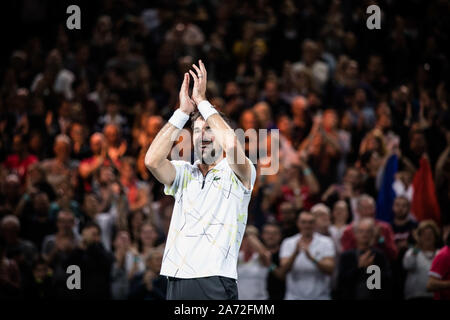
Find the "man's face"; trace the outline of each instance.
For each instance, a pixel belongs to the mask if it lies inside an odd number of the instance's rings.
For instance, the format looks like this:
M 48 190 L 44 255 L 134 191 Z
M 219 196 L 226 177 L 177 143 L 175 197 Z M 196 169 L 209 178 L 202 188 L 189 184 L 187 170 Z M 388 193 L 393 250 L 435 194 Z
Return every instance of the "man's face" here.
M 373 201 L 368 199 L 363 199 L 360 203 L 358 208 L 358 212 L 360 216 L 360 218 L 374 218 L 375 214 L 375 205 Z
M 263 241 L 268 248 L 276 246 L 280 243 L 281 239 L 281 232 L 279 228 L 273 225 L 266 225 L 263 229 L 263 231 L 261 236 Z
M 310 235 L 314 232 L 315 223 L 315 220 L 313 215 L 308 213 L 308 214 L 302 213 L 298 218 L 297 222 L 297 226 L 301 234 Z
M 211 164 L 222 154 L 222 150 L 216 140 L 211 128 L 209 126 L 202 118 L 198 118 L 194 123 L 193 136 L 194 151 L 198 158 L 204 163 Z
M 94 134 L 91 138 L 90 143 L 90 147 L 93 154 L 97 155 L 101 153 L 103 141 L 102 137 L 100 135 L 96 135 Z
M 59 157 L 64 158 L 68 158 L 70 154 L 70 145 L 65 142 L 61 141 L 57 141 L 55 142 L 54 151 L 56 156 Z
M 57 222 L 57 226 L 58 230 L 63 232 L 67 234 L 71 231 L 75 223 L 73 215 L 69 212 L 62 212 L 58 215 Z
M 400 197 L 399 197 L 395 199 L 393 206 L 393 211 L 396 218 L 402 219 L 406 218 L 409 212 L 409 202 L 407 199 Z

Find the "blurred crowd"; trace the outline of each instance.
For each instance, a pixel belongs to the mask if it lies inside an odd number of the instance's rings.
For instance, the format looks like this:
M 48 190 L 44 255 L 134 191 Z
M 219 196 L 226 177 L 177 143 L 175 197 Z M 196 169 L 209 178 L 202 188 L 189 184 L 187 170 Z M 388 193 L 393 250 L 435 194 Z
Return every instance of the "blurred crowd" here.
M 280 168 L 275 175 L 260 175 L 261 168 L 271 163 L 262 157 L 255 163 L 258 174 L 249 209 L 248 225 L 238 260 L 238 283 L 240 299 L 375 299 L 450 298 L 449 232 L 450 228 L 450 135 L 448 38 L 450 6 L 448 1 L 398 1 L 280 0 L 229 1 L 175 0 L 170 1 L 108 0 L 81 4 L 82 32 L 65 28 L 65 7 L 56 23 L 48 23 L 56 15 L 49 1 L 36 8 L 30 0 L 18 1 L 20 23 L 30 29 L 8 52 L 9 57 L 2 62 L 0 90 L 0 298 L 165 299 L 166 281 L 159 271 L 174 201 L 144 166 L 144 157 L 153 139 L 176 108 L 182 75 L 201 57 L 208 71 L 208 100 L 231 119 L 234 128 L 274 130 L 259 145 L 270 151 L 275 139 L 280 147 Z M 381 30 L 368 30 L 366 7 L 377 3 L 382 11 Z M 78 265 L 81 270 L 81 290 L 67 289 L 67 266 Z M 381 272 L 381 290 L 370 290 L 366 283 L 368 266 L 377 265 Z M 430 274 L 442 283 L 429 284 Z M 246 152 L 257 147 L 246 141 Z

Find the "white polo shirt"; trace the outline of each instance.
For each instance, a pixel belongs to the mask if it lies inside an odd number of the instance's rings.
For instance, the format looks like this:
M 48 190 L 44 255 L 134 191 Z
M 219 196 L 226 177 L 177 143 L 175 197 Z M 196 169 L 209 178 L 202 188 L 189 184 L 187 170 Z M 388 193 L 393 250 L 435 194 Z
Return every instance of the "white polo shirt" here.
M 237 261 L 240 247 L 246 226 L 248 213 L 248 206 L 256 176 L 256 168 L 251 164 L 251 188 L 247 189 L 235 174 L 224 157 L 204 178 L 198 166 L 199 160 L 192 164 L 185 161 L 171 160 L 176 169 L 176 176 L 171 186 L 166 185 L 164 190 L 165 194 L 174 196 L 175 202 L 162 262 L 161 275 L 182 278 L 192 278 L 214 276 L 222 276 L 237 279 Z
M 295 260 L 291 270 L 286 277 L 286 289 L 285 300 L 329 300 L 331 288 L 330 285 L 331 276 L 324 273 L 309 259 L 302 250 Z M 322 235 L 318 233 L 314 233 L 309 247 L 309 251 L 313 258 L 319 261 L 326 257 L 335 257 L 335 250 L 333 242 L 329 237 Z M 294 253 L 296 245 L 301 237 L 300 233 L 286 239 L 282 243 L 280 249 L 280 258 L 289 258 Z

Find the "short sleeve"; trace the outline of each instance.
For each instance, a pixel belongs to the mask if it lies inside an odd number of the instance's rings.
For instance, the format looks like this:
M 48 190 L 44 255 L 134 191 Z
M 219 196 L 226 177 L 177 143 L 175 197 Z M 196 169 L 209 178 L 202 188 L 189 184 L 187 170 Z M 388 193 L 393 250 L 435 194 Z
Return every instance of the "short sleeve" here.
M 185 161 L 176 160 L 172 160 L 171 162 L 174 166 L 176 171 L 176 175 L 172 185 L 165 185 L 164 192 L 167 195 L 175 196 L 176 195 L 181 185 L 182 187 L 186 180 L 187 182 L 188 169 L 187 164 L 189 164 Z
M 445 251 L 441 250 L 436 256 L 433 261 L 429 272 L 429 275 L 435 277 L 439 279 L 443 279 L 449 271 L 450 264 L 449 266 L 448 260 L 445 255 Z
M 229 169 L 231 172 L 231 178 L 232 182 L 235 187 L 239 186 L 240 187 L 247 193 L 249 193 L 253 190 L 254 184 L 256 180 L 256 169 L 254 165 L 251 161 L 251 160 L 247 158 L 247 159 L 250 163 L 251 171 L 251 184 L 250 189 L 248 189 L 246 188 L 238 177 L 231 168 L 227 162 Z
M 333 241 L 332 242 L 331 238 L 326 237 L 325 239 L 324 237 L 320 246 L 320 250 L 318 250 L 318 251 L 315 258 L 320 261 L 321 260 L 324 258 L 333 257 L 335 257 L 336 253 Z
M 282 258 L 286 258 L 291 257 L 295 250 L 295 246 L 296 242 L 291 239 L 288 238 L 283 241 L 280 248 L 280 252 L 279 255 L 280 259 Z

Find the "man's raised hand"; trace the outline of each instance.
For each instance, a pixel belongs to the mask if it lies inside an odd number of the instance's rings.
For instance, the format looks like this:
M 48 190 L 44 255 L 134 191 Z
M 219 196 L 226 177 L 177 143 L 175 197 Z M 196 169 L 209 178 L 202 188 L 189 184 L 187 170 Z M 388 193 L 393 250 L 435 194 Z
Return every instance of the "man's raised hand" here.
M 192 76 L 194 81 L 194 85 L 192 93 L 192 98 L 194 102 L 198 105 L 201 101 L 206 100 L 206 94 L 207 74 L 206 69 L 202 61 L 200 59 L 199 62 L 199 67 L 198 67 L 194 64 L 193 63 L 193 68 L 197 71 L 189 70 L 189 71 Z
M 195 110 L 195 105 L 191 98 L 189 96 L 189 80 L 190 82 L 189 75 L 185 72 L 183 81 L 179 94 L 180 106 L 180 110 L 184 113 L 188 115 Z

